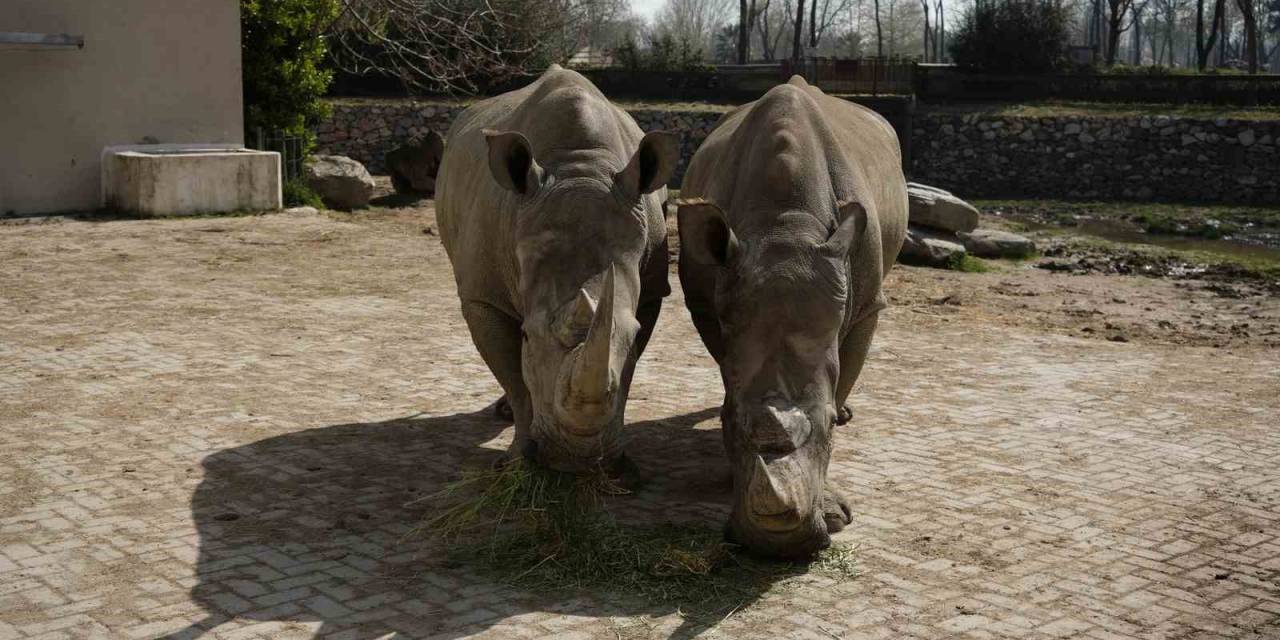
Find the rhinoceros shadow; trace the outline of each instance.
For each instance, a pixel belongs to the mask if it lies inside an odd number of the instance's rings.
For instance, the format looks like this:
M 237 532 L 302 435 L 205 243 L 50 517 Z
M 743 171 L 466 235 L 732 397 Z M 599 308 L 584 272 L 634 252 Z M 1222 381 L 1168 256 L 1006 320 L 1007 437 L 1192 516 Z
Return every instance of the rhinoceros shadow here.
M 674 605 L 645 602 L 626 594 L 571 593 L 533 593 L 498 581 L 416 528 L 441 506 L 433 495 L 467 468 L 482 468 L 498 458 L 500 446 L 480 446 L 499 436 L 507 426 L 485 411 L 436 417 L 410 417 L 374 423 L 343 424 L 291 433 L 221 451 L 203 460 L 204 476 L 191 501 L 199 538 L 197 576 L 191 595 L 208 615 L 168 638 L 193 638 L 253 621 L 317 627 L 317 637 L 462 637 L 502 624 L 550 622 L 545 629 L 568 631 L 558 613 L 578 617 L 662 616 L 676 612 Z M 717 414 L 712 408 L 688 414 L 629 425 L 629 450 L 649 482 L 634 494 L 616 499 L 644 520 L 723 522 L 728 497 L 727 470 L 718 430 L 692 428 Z M 670 637 L 691 638 L 705 630 L 709 621 L 686 618 Z

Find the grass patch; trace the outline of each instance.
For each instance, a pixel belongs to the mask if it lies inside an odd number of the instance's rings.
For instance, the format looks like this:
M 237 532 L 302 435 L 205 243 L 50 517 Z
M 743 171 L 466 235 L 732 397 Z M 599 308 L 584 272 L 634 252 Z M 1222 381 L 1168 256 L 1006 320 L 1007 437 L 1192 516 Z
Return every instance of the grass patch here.
M 293 207 L 308 206 L 323 210 L 324 205 L 320 196 L 299 176 L 282 183 L 282 196 L 285 207 Z
M 676 609 L 685 615 L 713 620 L 750 604 L 766 592 L 781 587 L 787 578 L 811 572 L 839 580 L 850 580 L 858 573 L 854 547 L 835 544 L 808 564 L 761 560 L 748 556 L 724 540 L 718 528 L 702 524 L 621 524 L 606 510 L 606 498 L 627 492 L 601 474 L 574 476 L 541 469 L 519 460 L 494 469 L 470 473 L 424 500 L 445 500 L 449 506 L 422 524 L 417 531 L 448 543 L 453 559 L 476 565 L 501 581 L 534 591 L 610 593 Z
M 984 261 L 967 253 L 965 254 L 955 254 L 948 262 L 947 268 L 950 270 L 971 273 L 983 273 L 991 271 L 991 267 Z

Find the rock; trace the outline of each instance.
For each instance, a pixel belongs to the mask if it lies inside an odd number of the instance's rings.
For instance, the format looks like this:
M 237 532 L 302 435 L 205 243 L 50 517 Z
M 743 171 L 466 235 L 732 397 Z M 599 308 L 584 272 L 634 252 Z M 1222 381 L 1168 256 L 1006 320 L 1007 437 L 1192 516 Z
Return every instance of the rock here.
M 301 206 L 284 209 L 282 212 L 283 214 L 296 217 L 304 217 L 315 216 L 319 214 L 319 212 L 316 208 L 308 206 Z
M 964 246 L 967 252 L 979 257 L 988 258 L 1024 258 L 1032 256 L 1036 250 L 1035 242 L 1028 238 L 1005 231 L 989 229 L 977 229 L 971 232 L 961 232 L 956 235 Z
M 1238 136 L 1239 143 L 1244 146 L 1249 146 L 1253 145 L 1256 139 L 1253 130 L 1249 129 L 1246 129 L 1239 133 Z
M 337 209 L 352 209 L 366 206 L 371 198 L 375 184 L 372 177 L 362 164 L 345 156 L 327 155 L 316 155 L 311 158 L 306 167 L 306 177 L 308 186 L 318 194 L 327 206 Z
M 425 135 L 412 138 L 406 143 L 386 154 L 385 159 L 385 166 L 396 192 L 402 194 L 419 194 L 430 195 L 434 193 L 436 175 L 444 149 L 444 141 L 438 133 L 430 131 Z
M 909 217 L 911 223 L 954 232 L 971 231 L 978 226 L 979 214 L 975 208 L 947 191 L 917 183 L 908 183 Z
M 898 261 L 907 264 L 940 268 L 949 268 L 965 257 L 966 251 L 953 234 L 933 230 L 909 224 L 907 236 L 898 257 Z

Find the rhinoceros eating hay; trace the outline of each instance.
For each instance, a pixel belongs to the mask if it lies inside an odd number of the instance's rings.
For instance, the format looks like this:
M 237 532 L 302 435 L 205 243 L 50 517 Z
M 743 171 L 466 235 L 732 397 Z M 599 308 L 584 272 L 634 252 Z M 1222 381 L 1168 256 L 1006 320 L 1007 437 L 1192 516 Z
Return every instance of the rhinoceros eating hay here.
M 850 522 L 849 507 L 827 483 L 833 423 L 850 419 L 845 402 L 864 363 L 880 311 L 885 305 L 880 286 L 905 237 L 909 205 L 897 138 L 889 124 L 869 109 L 824 94 L 797 77 L 724 116 L 694 157 L 685 176 L 677 213 L 681 243 L 679 273 L 687 304 L 699 334 L 720 367 L 726 393 L 721 418 L 734 481 L 734 498 L 727 533 L 730 539 L 760 553 L 788 557 L 808 555 L 830 544 L 830 534 Z
M 612 105 L 585 77 L 554 65 L 530 86 L 475 104 L 460 115 L 450 130 L 436 186 L 439 233 L 453 266 L 462 311 L 476 347 L 506 393 L 516 426 L 511 454 L 527 456 L 558 470 L 577 471 L 614 467 L 623 461 L 620 438 L 625 403 L 634 367 L 649 338 L 669 289 L 664 219 L 665 185 L 677 161 L 678 146 L 676 136 L 658 131 L 644 135 L 630 115 Z

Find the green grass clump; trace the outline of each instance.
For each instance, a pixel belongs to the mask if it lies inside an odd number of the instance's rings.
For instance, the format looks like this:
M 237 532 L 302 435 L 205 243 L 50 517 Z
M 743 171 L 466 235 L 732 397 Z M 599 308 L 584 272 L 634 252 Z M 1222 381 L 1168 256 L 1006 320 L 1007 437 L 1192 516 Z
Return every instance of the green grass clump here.
M 282 188 L 282 195 L 285 207 L 311 206 L 319 210 L 324 208 L 322 199 L 306 182 L 303 178 L 296 177 L 283 183 Z
M 983 273 L 991 271 L 990 267 L 987 263 L 980 259 L 966 253 L 964 254 L 953 254 L 948 263 L 947 268 L 951 270 L 969 273 Z
M 858 574 L 852 546 L 835 544 L 807 565 L 758 559 L 742 554 L 736 546 L 725 542 L 719 528 L 703 524 L 621 524 L 606 510 L 606 497 L 627 493 L 603 473 L 575 476 L 546 470 L 522 461 L 514 461 L 493 469 L 469 474 L 425 500 L 445 499 L 452 503 L 422 525 L 418 531 L 447 542 L 453 559 L 479 566 L 501 581 L 535 591 L 572 591 L 608 592 L 670 607 L 688 616 L 717 616 L 741 608 L 790 577 L 810 571 L 837 580 L 849 580 Z

